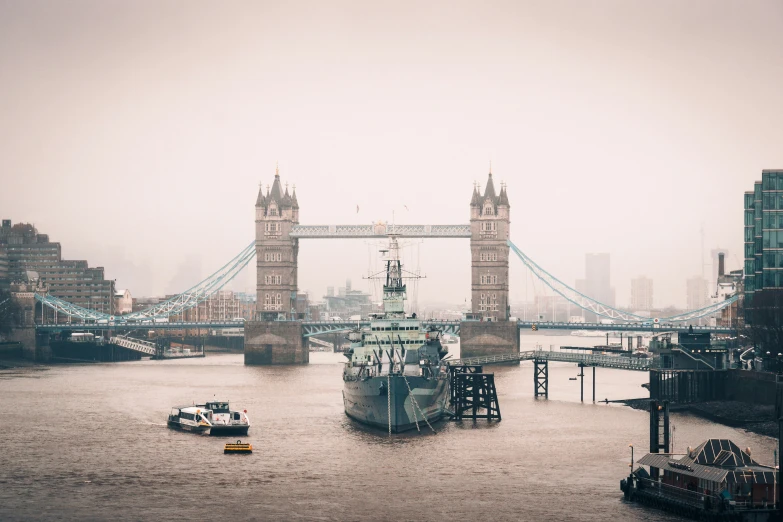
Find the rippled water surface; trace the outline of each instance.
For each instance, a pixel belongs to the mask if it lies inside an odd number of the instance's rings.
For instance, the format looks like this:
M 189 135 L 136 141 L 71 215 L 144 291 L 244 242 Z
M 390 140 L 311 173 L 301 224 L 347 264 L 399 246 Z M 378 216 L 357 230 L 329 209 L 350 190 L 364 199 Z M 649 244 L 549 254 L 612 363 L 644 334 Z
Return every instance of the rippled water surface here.
M 437 423 L 435 435 L 427 430 L 388 437 L 385 433 L 362 427 L 344 416 L 342 402 L 341 355 L 312 352 L 310 365 L 293 367 L 245 367 L 242 355 L 209 355 L 204 359 L 49 367 L 0 371 L 0 415 L 4 428 L 0 448 L 0 519 L 129 519 L 168 520 L 186 518 L 240 520 L 440 520 L 463 519 L 526 520 L 678 520 L 665 514 L 623 502 L 618 481 L 627 474 L 632 442 L 639 458 L 648 444 L 648 414 L 618 405 L 579 403 L 579 382 L 568 380 L 578 372 L 574 365 L 550 364 L 550 400 L 535 400 L 532 364 L 494 368 L 503 418 L 500 423 Z M 233 407 L 247 409 L 253 424 L 247 439 L 255 448 L 253 455 L 224 455 L 221 448 L 227 440 L 169 430 L 164 422 L 171 406 L 214 398 L 230 400 Z M 676 450 L 712 437 L 731 438 L 742 447 L 751 446 L 757 459 L 772 463 L 775 440 L 673 413 Z M 621 399 L 644 396 L 647 374 L 601 369 L 597 371 L 597 398 Z M 585 397 L 591 399 L 591 371 L 586 370 Z

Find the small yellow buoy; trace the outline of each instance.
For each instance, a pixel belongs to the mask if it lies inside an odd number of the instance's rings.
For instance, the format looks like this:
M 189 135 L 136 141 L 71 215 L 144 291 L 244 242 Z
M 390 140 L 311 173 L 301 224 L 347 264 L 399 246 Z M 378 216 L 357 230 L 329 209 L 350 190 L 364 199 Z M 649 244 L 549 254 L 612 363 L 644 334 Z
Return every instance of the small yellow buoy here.
M 252 445 L 249 443 L 242 443 L 241 440 L 237 440 L 236 443 L 226 443 L 224 446 L 224 453 L 252 453 Z

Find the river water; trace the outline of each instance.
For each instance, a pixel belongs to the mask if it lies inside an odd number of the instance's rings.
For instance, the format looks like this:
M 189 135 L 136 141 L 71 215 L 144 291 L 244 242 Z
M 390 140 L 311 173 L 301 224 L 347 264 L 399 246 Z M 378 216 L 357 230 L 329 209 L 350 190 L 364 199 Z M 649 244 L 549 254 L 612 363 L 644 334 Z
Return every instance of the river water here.
M 247 520 L 439 520 L 462 519 L 513 520 L 680 520 L 667 514 L 624 502 L 618 484 L 628 471 L 631 442 L 639 459 L 648 445 L 648 414 L 621 405 L 581 403 L 575 365 L 551 363 L 549 400 L 535 400 L 532 364 L 486 368 L 495 373 L 503 421 L 494 423 L 435 423 L 436 434 L 426 429 L 388 437 L 386 433 L 363 427 L 343 415 L 340 354 L 312 353 L 309 366 L 247 367 L 239 354 L 209 355 L 202 359 L 53 366 L 0 371 L 0 418 L 4 427 L 0 450 L 0 519 L 169 520 L 185 518 Z M 248 410 L 253 425 L 247 438 L 255 446 L 253 455 L 224 455 L 221 448 L 227 440 L 169 430 L 164 422 L 171 406 L 213 399 L 229 399 L 233 407 Z M 771 464 L 777 441 L 682 414 L 672 414 L 677 451 L 710 437 L 731 438 L 743 448 L 750 446 L 756 459 Z M 644 397 L 647 373 L 597 369 L 597 398 L 619 399 Z M 542 345 L 575 344 L 573 338 L 523 336 L 523 350 Z M 586 370 L 585 397 L 591 401 L 592 373 Z

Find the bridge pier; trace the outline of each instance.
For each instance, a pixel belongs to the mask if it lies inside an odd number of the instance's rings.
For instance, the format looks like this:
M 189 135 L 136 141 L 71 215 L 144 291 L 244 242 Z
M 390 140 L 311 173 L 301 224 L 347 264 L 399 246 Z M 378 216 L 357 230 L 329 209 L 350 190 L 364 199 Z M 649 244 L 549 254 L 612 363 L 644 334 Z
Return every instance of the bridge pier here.
M 298 321 L 251 321 L 246 323 L 245 330 L 245 340 L 244 361 L 246 365 L 271 365 L 294 364 L 307 364 L 309 360 L 309 351 L 304 340 L 302 323 Z
M 520 353 L 520 333 L 516 322 L 502 321 L 462 321 L 460 325 L 460 349 L 462 358 L 478 357 L 496 355 L 503 355 L 511 353 Z
M 538 398 L 542 396 L 548 400 L 548 360 L 534 359 L 534 397 Z

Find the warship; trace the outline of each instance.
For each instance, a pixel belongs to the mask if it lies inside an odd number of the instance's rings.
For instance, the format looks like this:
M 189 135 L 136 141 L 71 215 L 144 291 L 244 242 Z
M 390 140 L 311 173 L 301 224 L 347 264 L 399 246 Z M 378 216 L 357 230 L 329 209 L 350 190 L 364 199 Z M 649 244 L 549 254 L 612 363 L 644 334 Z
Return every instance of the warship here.
M 448 398 L 448 372 L 444 360 L 448 350 L 441 345 L 441 331 L 425 327 L 415 314 L 406 315 L 405 308 L 406 293 L 397 237 L 391 234 L 389 249 L 381 251 L 387 255 L 383 291 L 383 313 L 370 314 L 370 327 L 354 328 L 347 336 L 352 345 L 344 355 L 348 358 L 343 371 L 344 388 L 343 393 L 344 405 L 347 416 L 361 423 L 396 433 L 429 425 L 443 416 Z

